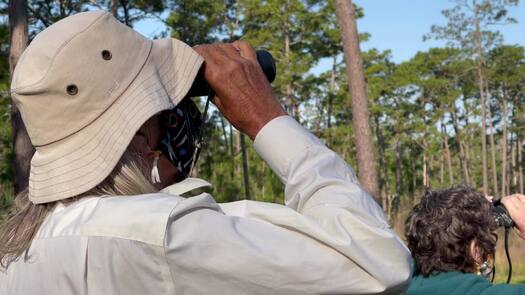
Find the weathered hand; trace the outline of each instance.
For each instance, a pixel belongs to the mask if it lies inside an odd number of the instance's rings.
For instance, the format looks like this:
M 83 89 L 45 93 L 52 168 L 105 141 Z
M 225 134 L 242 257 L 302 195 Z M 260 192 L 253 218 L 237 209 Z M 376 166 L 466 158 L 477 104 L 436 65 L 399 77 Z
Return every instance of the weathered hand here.
M 272 119 L 286 114 L 273 93 L 271 87 L 257 61 L 255 50 L 247 42 L 241 41 L 230 43 L 202 45 L 192 48 L 204 58 L 205 62 L 203 68 L 205 78 L 216 95 L 213 102 L 230 123 L 253 140 L 261 128 Z
M 503 197 L 501 200 L 502 204 L 504 205 L 515 224 L 518 231 L 518 235 L 525 240 L 525 195 L 519 194 L 514 194 L 509 196 Z

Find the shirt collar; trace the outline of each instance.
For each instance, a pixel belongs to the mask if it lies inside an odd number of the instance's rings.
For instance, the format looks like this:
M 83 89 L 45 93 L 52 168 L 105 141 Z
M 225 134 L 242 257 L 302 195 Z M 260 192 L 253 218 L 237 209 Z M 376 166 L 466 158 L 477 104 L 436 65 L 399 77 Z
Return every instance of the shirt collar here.
M 169 186 L 161 190 L 161 192 L 180 196 L 182 195 L 198 189 L 208 188 L 212 186 L 210 183 L 204 180 L 197 178 L 187 178 L 182 181 Z

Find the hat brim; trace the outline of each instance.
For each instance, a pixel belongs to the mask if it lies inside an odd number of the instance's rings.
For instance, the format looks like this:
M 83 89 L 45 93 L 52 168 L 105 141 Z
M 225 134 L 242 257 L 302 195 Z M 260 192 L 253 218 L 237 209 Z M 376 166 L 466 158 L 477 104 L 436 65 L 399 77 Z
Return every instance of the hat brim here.
M 199 70 L 203 60 L 191 47 L 175 39 L 167 39 L 152 40 L 152 47 L 149 55 L 143 67 L 135 79 L 117 100 L 94 121 L 84 128 L 70 136 L 59 141 L 43 146 L 38 147 L 31 161 L 31 165 L 29 181 L 29 199 L 35 204 L 51 202 L 76 196 L 93 188 L 104 180 L 113 170 L 139 128 L 151 117 L 161 111 L 172 108 L 182 100 L 190 88 Z

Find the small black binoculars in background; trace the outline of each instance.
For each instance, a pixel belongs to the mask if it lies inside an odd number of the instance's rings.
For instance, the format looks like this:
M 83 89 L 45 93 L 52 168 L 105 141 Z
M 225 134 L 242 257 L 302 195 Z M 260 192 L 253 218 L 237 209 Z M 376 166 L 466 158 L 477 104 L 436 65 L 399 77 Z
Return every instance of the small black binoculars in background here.
M 497 200 L 493 202 L 492 214 L 495 221 L 498 227 L 510 228 L 514 226 L 516 226 L 515 225 L 507 210 L 501 202 L 500 200 Z

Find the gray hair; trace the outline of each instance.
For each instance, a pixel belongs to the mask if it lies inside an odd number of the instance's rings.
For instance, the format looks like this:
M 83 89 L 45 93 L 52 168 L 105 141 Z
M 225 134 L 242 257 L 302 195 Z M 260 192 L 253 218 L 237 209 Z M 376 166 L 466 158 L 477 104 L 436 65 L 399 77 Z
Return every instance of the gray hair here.
M 48 214 L 53 211 L 59 202 L 67 205 L 72 203 L 81 198 L 89 196 L 122 196 L 144 194 L 158 192 L 158 190 L 152 183 L 147 176 L 147 169 L 142 158 L 137 154 L 128 150 L 124 154 L 108 177 L 94 188 L 87 192 L 69 199 L 49 203 L 39 204 L 34 204 L 30 201 L 27 189 L 16 196 L 14 206 L 0 230 L 0 268 L 7 269 L 10 264 L 18 259 L 23 255 L 25 259 L 32 241 L 40 226 Z

